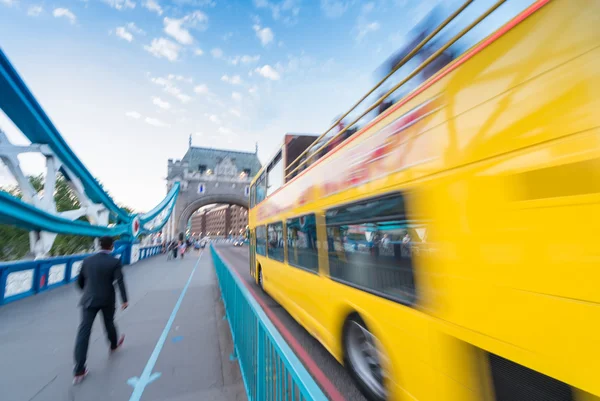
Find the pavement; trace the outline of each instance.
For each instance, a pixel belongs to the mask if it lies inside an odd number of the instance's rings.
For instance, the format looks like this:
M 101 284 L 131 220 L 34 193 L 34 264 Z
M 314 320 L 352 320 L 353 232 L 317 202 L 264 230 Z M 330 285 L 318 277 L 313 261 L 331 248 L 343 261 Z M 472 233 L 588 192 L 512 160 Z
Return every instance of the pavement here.
M 255 294 L 262 299 L 269 309 L 273 311 L 276 316 L 299 344 L 307 353 L 343 397 L 349 401 L 368 401 L 360 392 L 343 366 L 337 362 L 325 348 L 288 314 L 285 309 L 281 306 L 267 294 L 261 291 L 258 291 L 258 287 L 250 275 L 249 268 L 249 261 L 248 246 L 238 247 L 223 244 L 218 246 L 219 251 L 232 268 L 234 268 L 249 285 L 256 289 Z
M 93 328 L 88 355 L 89 376 L 80 385 L 72 386 L 73 348 L 80 317 L 77 305 L 80 293 L 73 285 L 60 287 L 32 297 L 0 307 L 0 401 L 103 401 L 107 400 L 154 401 L 244 401 L 246 396 L 237 361 L 229 361 L 233 348 L 227 320 L 223 320 L 224 311 L 210 254 L 208 249 L 200 256 L 194 250 L 183 260 L 166 261 L 166 255 L 160 255 L 123 268 L 130 299 L 130 307 L 124 311 L 118 311 L 115 318 L 118 330 L 126 335 L 124 346 L 114 355 L 109 357 L 109 348 L 99 315 Z

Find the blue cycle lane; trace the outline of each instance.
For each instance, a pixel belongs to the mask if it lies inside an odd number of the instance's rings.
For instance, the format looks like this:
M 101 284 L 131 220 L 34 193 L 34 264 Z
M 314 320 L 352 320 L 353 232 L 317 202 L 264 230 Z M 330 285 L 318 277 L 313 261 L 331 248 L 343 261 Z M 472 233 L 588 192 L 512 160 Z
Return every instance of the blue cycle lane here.
M 72 387 L 72 349 L 79 318 L 77 307 L 78 292 L 74 287 L 58 288 L 47 293 L 0 308 L 0 354 L 2 358 L 0 382 L 4 400 L 79 400 L 182 401 L 203 399 L 220 400 L 246 400 L 245 392 L 236 361 L 229 361 L 232 347 L 228 324 L 222 317 L 224 312 L 219 299 L 218 286 L 209 252 L 199 257 L 194 251 L 183 260 L 168 261 L 161 255 L 124 269 L 130 295 L 130 306 L 126 311 L 118 313 L 116 318 L 119 331 L 125 333 L 126 339 L 122 350 L 110 357 L 100 318 L 96 321 L 91 339 L 88 362 L 90 374 L 79 386 Z

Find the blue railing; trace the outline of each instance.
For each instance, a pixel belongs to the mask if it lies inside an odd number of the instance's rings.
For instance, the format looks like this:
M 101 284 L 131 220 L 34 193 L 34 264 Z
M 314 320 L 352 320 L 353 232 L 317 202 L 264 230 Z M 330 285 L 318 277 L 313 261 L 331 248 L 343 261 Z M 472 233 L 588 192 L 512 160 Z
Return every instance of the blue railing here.
M 138 260 L 142 260 L 159 254 L 162 253 L 162 245 L 153 245 L 155 246 L 151 246 L 139 248 L 139 256 Z
M 327 398 L 296 356 L 237 275 L 227 266 L 211 244 L 211 251 L 227 316 L 232 334 L 236 355 L 239 361 L 240 368 L 249 400 L 254 401 L 274 400 L 291 401 L 327 400 Z
M 91 255 L 90 253 L 35 260 L 0 263 L 0 305 L 14 301 L 40 293 L 56 287 L 68 284 L 76 280 L 80 272 L 82 260 Z M 130 264 L 160 254 L 162 247 L 158 245 L 139 248 L 139 244 L 123 243 L 117 244 L 112 256 L 119 257 L 124 265 Z M 133 255 L 137 251 L 139 255 Z

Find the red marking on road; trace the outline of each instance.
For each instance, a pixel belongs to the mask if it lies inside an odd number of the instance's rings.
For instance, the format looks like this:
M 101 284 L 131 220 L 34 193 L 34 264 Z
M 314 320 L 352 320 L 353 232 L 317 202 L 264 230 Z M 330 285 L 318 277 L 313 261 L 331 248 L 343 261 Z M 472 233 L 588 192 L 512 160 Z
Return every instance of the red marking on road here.
M 253 297 L 259 304 L 265 313 L 301 361 L 312 376 L 329 397 L 330 401 L 347 401 L 308 354 L 265 302 L 258 296 L 254 290 L 243 278 L 238 271 L 233 268 L 228 267 L 240 280 Z M 228 259 L 223 256 L 221 252 L 215 249 L 217 253 L 225 263 L 228 266 L 232 265 Z

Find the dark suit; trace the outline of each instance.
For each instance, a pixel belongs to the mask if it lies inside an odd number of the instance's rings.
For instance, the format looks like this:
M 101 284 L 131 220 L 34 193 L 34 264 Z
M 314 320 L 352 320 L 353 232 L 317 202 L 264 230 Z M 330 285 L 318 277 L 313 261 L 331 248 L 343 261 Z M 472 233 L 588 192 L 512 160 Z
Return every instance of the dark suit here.
M 107 252 L 102 251 L 84 260 L 77 281 L 78 286 L 84 291 L 79 304 L 82 308 L 82 317 L 77 336 L 75 348 L 75 374 L 81 374 L 85 369 L 89 340 L 93 323 L 98 312 L 102 312 L 106 333 L 112 349 L 117 348 L 117 333 L 114 320 L 116 296 L 113 282 L 117 282 L 120 290 L 122 302 L 127 302 L 127 294 L 123 278 L 121 261 L 113 257 Z

